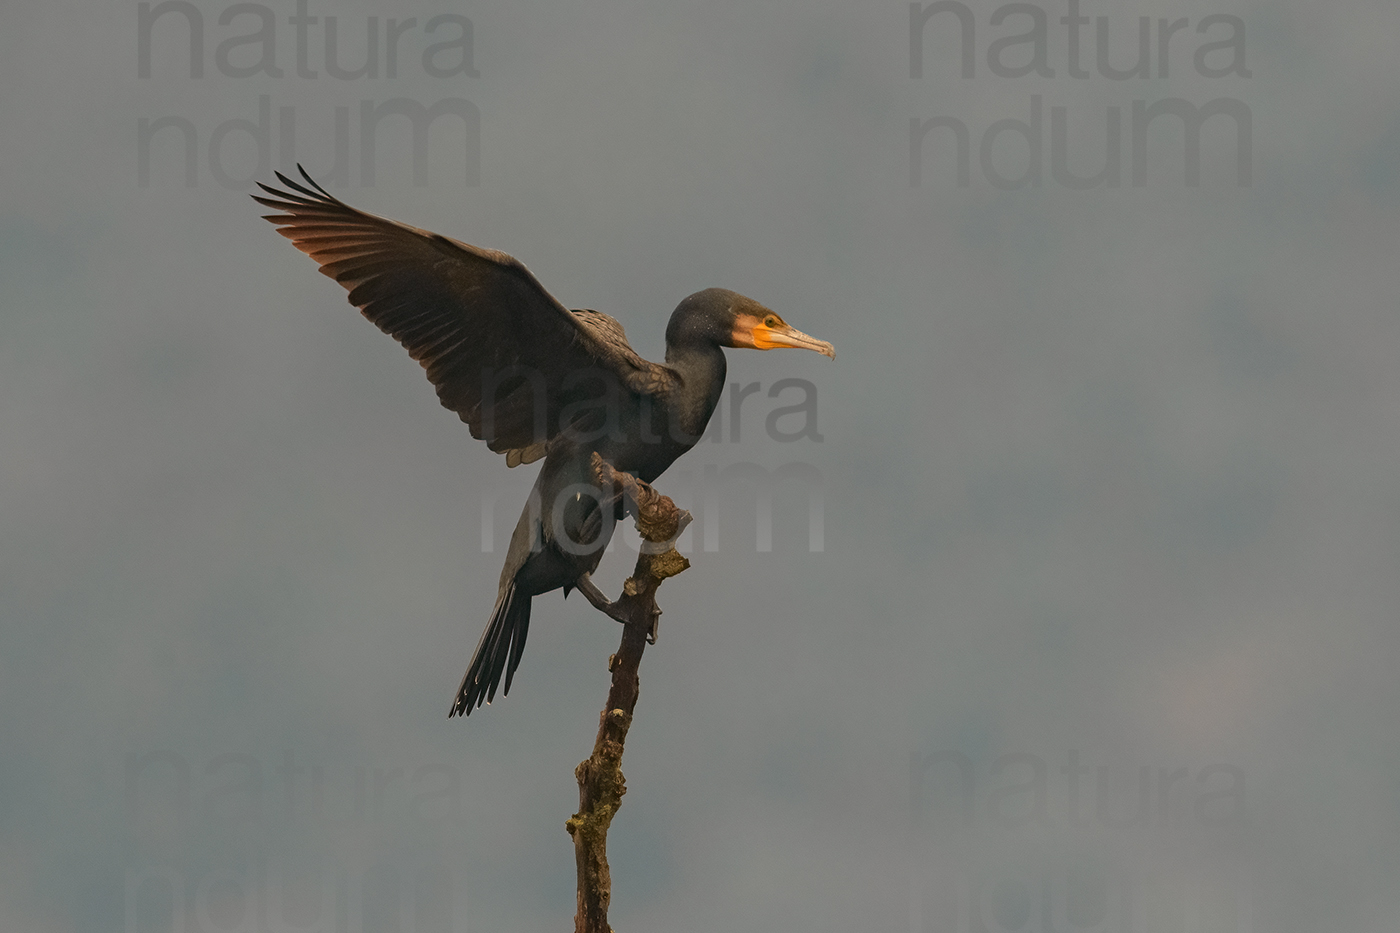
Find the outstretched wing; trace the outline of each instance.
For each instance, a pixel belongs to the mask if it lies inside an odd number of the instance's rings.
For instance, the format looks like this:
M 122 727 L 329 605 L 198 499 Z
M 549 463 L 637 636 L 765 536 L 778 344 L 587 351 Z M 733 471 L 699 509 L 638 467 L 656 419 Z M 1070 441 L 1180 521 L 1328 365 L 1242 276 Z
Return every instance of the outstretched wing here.
M 611 390 L 645 395 L 666 390 L 672 378 L 671 371 L 642 359 L 626 342 L 620 323 L 599 312 L 570 312 L 547 292 L 522 263 L 503 252 L 479 248 L 354 209 L 324 191 L 302 170 L 309 188 L 276 173 L 289 192 L 259 184 L 271 197 L 253 196 L 260 203 L 281 213 L 266 216 L 294 245 L 320 263 L 320 271 L 342 285 L 367 319 L 395 338 L 423 366 L 443 405 L 457 414 L 494 451 L 506 453 L 511 467 L 543 457 L 546 443 L 569 424 L 570 412 L 583 411 Z

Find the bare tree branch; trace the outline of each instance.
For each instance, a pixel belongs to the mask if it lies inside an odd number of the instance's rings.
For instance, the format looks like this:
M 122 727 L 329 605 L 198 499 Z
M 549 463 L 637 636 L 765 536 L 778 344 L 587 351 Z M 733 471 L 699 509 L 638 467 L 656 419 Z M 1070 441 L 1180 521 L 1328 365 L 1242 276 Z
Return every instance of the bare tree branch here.
M 624 624 L 621 645 L 609 662 L 612 682 L 591 756 L 579 764 L 575 772 L 579 788 L 579 810 L 565 825 L 575 845 L 577 872 L 577 908 L 574 933 L 612 933 L 606 917 L 611 897 L 611 879 L 606 854 L 607 832 L 627 787 L 619 766 L 639 691 L 638 667 L 647 642 L 655 643 L 660 611 L 654 598 L 661 581 L 690 567 L 688 560 L 673 549 L 675 540 L 691 520 L 691 515 L 647 484 L 614 469 L 594 453 L 593 466 L 599 487 L 621 497 L 627 512 L 635 517 L 644 542 L 633 574 L 624 584 L 622 597 L 611 603 L 586 577 L 578 587 L 594 607 Z

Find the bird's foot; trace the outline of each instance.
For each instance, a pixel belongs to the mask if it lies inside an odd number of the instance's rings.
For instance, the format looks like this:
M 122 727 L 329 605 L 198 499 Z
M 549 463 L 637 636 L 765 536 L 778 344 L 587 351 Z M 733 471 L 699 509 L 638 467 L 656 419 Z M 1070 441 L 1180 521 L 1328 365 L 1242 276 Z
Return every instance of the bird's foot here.
M 582 573 L 576 583 L 576 587 L 595 608 L 617 621 L 624 624 L 628 619 L 620 608 L 606 597 L 591 580 L 591 575 L 587 573 Z
M 615 601 L 610 601 L 592 581 L 589 573 L 583 573 L 577 580 L 575 587 L 595 608 L 617 621 L 624 624 L 628 621 L 626 614 Z M 658 608 L 653 611 L 647 636 L 648 643 L 654 645 L 657 641 L 661 610 Z M 635 596 L 635 590 L 629 588 L 634 585 L 630 579 L 624 586 L 624 591 Z

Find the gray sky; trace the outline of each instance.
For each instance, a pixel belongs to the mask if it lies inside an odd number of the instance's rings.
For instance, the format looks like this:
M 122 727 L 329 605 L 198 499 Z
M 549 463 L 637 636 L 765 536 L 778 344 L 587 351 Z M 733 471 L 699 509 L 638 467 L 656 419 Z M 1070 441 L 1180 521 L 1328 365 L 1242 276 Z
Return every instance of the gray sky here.
M 450 4 L 424 0 L 312 1 L 301 63 L 293 2 L 269 2 L 270 43 L 222 44 L 258 31 L 258 13 L 201 0 L 203 76 L 192 77 L 187 23 L 173 6 L 149 31 L 149 77 L 142 77 L 139 4 L 9 7 L 0 36 L 0 199 L 0 703 L 0 927 L 39 931 L 404 930 L 567 929 L 573 912 L 573 767 L 590 750 L 618 628 L 577 599 L 541 596 L 513 694 L 463 721 L 443 718 L 490 609 L 504 545 L 535 468 L 509 470 L 436 401 L 419 368 L 263 220 L 242 178 L 269 178 L 284 152 L 329 179 L 344 112 L 345 198 L 352 205 L 520 257 L 563 303 L 613 313 L 643 355 L 660 359 L 668 313 L 685 294 L 715 285 L 749 294 L 840 350 L 834 363 L 814 354 L 730 352 L 731 382 L 762 384 L 718 443 L 703 442 L 657 484 L 700 514 L 707 476 L 736 464 L 805 469 L 819 491 L 820 551 L 809 536 L 809 496 L 798 478 L 772 480 L 772 550 L 756 549 L 755 490 L 732 471 L 719 484 L 718 524 L 691 533 L 691 570 L 663 587 L 661 641 L 643 660 L 641 697 L 624 764 L 630 788 L 610 837 L 618 930 L 1163 931 L 1392 931 L 1400 919 L 1399 687 L 1400 423 L 1400 74 L 1393 64 L 1400 9 L 1389 3 L 1083 2 L 1076 78 L 1063 0 L 1011 10 L 974 2 L 973 76 L 963 77 L 956 11 L 922 24 L 922 77 L 913 77 L 907 3 Z M 408 120 L 385 116 L 367 150 L 362 106 L 467 100 L 480 116 L 475 141 L 450 114 L 432 125 L 419 186 Z M 771 385 L 805 379 L 815 393 L 821 442 L 770 437 Z M 1223 107 L 1200 128 L 1198 185 L 1186 185 L 1183 120 L 1144 109 L 1162 100 Z M 1140 15 L 1148 18 L 1146 75 L 1115 79 L 1099 70 L 1096 30 L 1106 27 L 1110 67 L 1132 69 Z M 377 73 L 337 79 L 326 62 L 327 14 L 335 16 L 340 70 L 362 66 L 373 16 Z M 1117 120 L 1118 184 L 1067 186 L 1100 170 Z M 620 544 L 599 576 L 615 592 L 633 560 Z M 956 131 L 933 117 L 958 119 L 968 134 L 967 184 L 958 183 Z M 1034 10 L 1047 21 L 1040 74 L 1033 57 Z M 1241 113 L 1248 122 L 1248 186 L 1238 176 Z M 196 174 L 186 186 L 182 125 L 193 134 Z M 388 19 L 399 21 L 395 74 L 387 75 Z M 919 185 L 911 186 L 911 131 L 922 143 Z

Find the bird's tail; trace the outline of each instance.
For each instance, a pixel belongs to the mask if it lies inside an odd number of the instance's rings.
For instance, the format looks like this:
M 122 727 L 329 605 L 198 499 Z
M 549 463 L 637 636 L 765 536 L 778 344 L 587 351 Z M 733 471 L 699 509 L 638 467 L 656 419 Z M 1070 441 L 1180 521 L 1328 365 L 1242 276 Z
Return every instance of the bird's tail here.
M 498 600 L 464 677 L 448 717 L 467 716 L 475 708 L 492 701 L 504 672 L 505 680 L 502 696 L 508 694 L 515 670 L 518 666 L 528 632 L 532 597 L 519 591 L 513 581 Z

